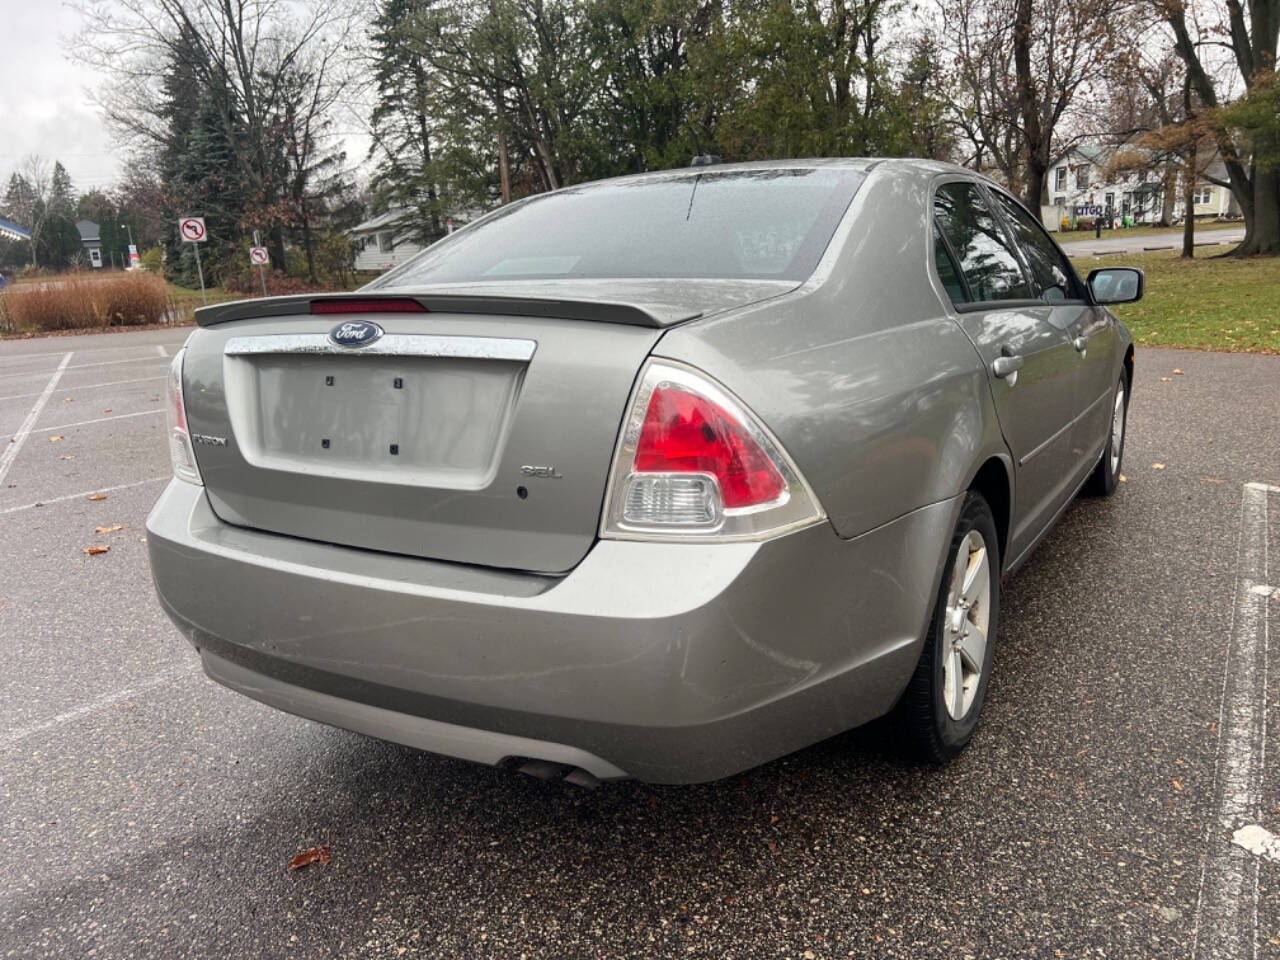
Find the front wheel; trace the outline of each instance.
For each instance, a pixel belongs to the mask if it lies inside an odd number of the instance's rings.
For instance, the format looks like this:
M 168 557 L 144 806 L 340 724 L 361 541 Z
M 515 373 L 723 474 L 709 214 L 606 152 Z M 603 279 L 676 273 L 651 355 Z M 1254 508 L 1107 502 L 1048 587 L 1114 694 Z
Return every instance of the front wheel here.
M 1109 496 L 1115 492 L 1119 482 L 1127 421 L 1127 408 L 1128 396 L 1126 386 L 1126 378 L 1122 375 L 1117 384 L 1113 399 L 1111 425 L 1101 457 L 1087 481 L 1084 489 L 1086 494 L 1092 496 Z
M 999 545 L 993 515 L 987 502 L 979 493 L 967 492 L 949 548 L 945 570 L 921 658 L 898 707 L 913 752 L 929 761 L 942 762 L 958 754 L 968 743 L 976 729 L 993 663 L 999 615 L 1000 566 Z

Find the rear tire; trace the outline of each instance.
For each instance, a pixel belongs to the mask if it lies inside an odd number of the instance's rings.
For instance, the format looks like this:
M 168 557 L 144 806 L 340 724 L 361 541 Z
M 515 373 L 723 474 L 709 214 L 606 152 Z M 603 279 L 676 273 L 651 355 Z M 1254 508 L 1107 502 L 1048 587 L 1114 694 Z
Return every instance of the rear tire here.
M 972 738 L 985 698 L 994 657 L 999 618 L 1000 570 L 999 544 L 993 514 L 985 498 L 971 490 L 966 495 L 949 548 L 941 582 L 921 657 L 897 709 L 911 753 L 929 762 L 941 763 L 960 753 Z
M 1127 378 L 1122 375 L 1117 384 L 1112 403 L 1112 416 L 1106 442 L 1100 459 L 1084 485 L 1084 493 L 1089 496 L 1104 497 L 1112 495 L 1118 487 L 1125 439 L 1127 434 L 1127 409 L 1128 401 Z

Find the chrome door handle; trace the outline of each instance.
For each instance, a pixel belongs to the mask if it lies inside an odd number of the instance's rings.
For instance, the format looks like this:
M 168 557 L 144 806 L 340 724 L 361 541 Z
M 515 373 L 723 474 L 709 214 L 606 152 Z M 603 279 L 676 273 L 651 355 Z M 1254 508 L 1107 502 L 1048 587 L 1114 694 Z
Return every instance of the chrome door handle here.
M 1082 336 L 1080 337 L 1076 337 L 1073 341 L 1073 345 L 1076 351 L 1082 354 L 1086 352 L 1088 344 L 1088 339 Z
M 1010 356 L 1002 356 L 995 359 L 991 368 L 994 376 L 1001 379 L 1008 378 L 1015 373 L 1021 368 L 1023 361 L 1023 357 L 1019 355 L 1014 355 Z

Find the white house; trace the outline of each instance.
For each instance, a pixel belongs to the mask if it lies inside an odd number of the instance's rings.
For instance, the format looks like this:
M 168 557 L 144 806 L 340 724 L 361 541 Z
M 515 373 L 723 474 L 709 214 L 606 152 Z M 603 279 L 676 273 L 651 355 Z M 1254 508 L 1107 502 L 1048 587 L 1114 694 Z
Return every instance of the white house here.
M 1161 221 L 1164 203 L 1163 184 L 1149 172 L 1138 172 L 1105 179 L 1105 168 L 1113 148 L 1095 143 L 1083 143 L 1072 150 L 1050 170 L 1046 185 L 1047 201 L 1042 209 L 1042 220 L 1050 230 L 1072 230 L 1080 219 L 1110 215 L 1117 223 L 1154 224 Z M 1202 180 L 1195 188 L 1193 214 L 1197 219 L 1238 217 L 1240 213 L 1228 189 Z M 1180 220 L 1185 212 L 1180 186 L 1172 213 L 1172 220 Z M 1208 171 L 1214 176 L 1225 179 L 1225 169 L 1217 162 Z
M 402 263 L 424 248 L 417 243 L 397 238 L 398 234 L 404 234 L 403 222 L 409 217 L 416 216 L 418 211 L 409 208 L 393 208 L 358 225 L 350 231 L 355 249 L 355 269 L 359 271 L 382 272 Z

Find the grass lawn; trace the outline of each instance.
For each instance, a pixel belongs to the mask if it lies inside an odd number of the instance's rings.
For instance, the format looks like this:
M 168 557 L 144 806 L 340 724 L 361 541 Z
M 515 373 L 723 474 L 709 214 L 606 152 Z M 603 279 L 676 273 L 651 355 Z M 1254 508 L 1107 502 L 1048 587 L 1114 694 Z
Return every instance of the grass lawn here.
M 1093 258 L 1077 258 L 1073 261 L 1083 277 L 1099 266 L 1126 265 L 1141 267 L 1147 276 L 1144 299 L 1136 304 L 1113 308 L 1115 313 L 1128 325 L 1138 345 L 1280 354 L 1280 257 L 1236 259 L 1210 255 L 1186 261 L 1168 252 Z
M 1102 231 L 1102 238 L 1158 236 L 1177 240 L 1180 244 L 1183 228 L 1179 225 L 1170 227 L 1148 226 L 1141 226 Z M 1205 233 L 1211 233 L 1216 230 L 1235 229 L 1243 228 L 1243 222 L 1196 221 L 1194 234 L 1198 240 Z M 1094 230 L 1083 231 L 1064 231 L 1055 235 L 1060 242 L 1072 242 L 1078 240 L 1095 240 Z

